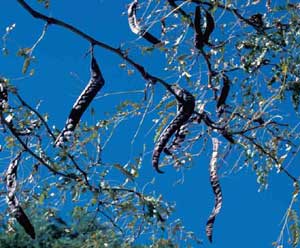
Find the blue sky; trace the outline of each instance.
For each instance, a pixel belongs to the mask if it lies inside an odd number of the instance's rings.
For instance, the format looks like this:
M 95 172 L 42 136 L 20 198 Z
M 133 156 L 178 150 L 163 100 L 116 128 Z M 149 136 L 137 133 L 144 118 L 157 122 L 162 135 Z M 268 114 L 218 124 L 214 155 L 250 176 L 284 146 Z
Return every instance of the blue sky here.
M 145 163 L 140 172 L 142 180 L 148 181 L 155 177 L 155 182 L 152 186 L 158 194 L 162 193 L 167 201 L 176 202 L 177 207 L 173 218 L 182 218 L 186 228 L 193 231 L 205 241 L 203 247 L 227 247 L 236 248 L 271 247 L 271 243 L 275 241 L 279 234 L 281 227 L 281 221 L 291 198 L 292 186 L 291 181 L 284 175 L 277 175 L 275 171 L 271 173 L 268 190 L 259 193 L 255 175 L 251 168 L 244 168 L 238 172 L 221 177 L 224 201 L 222 210 L 216 220 L 214 228 L 214 243 L 209 245 L 205 235 L 205 225 L 213 205 L 213 194 L 210 186 L 208 169 L 209 155 L 203 155 L 195 160 L 191 169 L 184 171 L 184 184 L 173 184 L 182 177 L 182 172 L 169 168 L 164 168 L 166 173 L 162 175 L 156 174 L 151 165 L 150 160 L 151 147 L 147 147 L 148 154 Z M 84 87 L 89 77 L 89 58 L 84 56 L 90 44 L 70 32 L 59 27 L 50 26 L 43 41 L 39 44 L 34 53 L 38 61 L 33 65 L 35 76 L 23 78 L 21 71 L 23 60 L 14 56 L 19 47 L 31 47 L 40 35 L 44 25 L 43 21 L 35 20 L 14 1 L 5 0 L 1 2 L 2 11 L 0 18 L 0 32 L 3 36 L 6 26 L 16 23 L 16 27 L 9 37 L 8 48 L 12 56 L 0 57 L 1 74 L 11 79 L 13 84 L 17 86 L 24 98 L 34 105 L 42 99 L 41 110 L 50 114 L 50 124 L 62 128 L 69 110 L 77 96 Z M 63 20 L 79 28 L 98 39 L 115 47 L 119 46 L 123 42 L 139 42 L 144 45 L 142 40 L 136 41 L 135 35 L 130 32 L 124 13 L 127 1 L 93 0 L 88 2 L 64 0 L 66 1 L 53 1 L 51 10 L 41 10 L 49 15 Z M 119 64 L 123 62 L 117 56 L 97 47 L 94 51 L 106 81 L 105 85 L 99 96 L 115 91 L 144 90 L 144 80 L 138 76 L 128 76 L 126 71 L 120 69 Z M 141 141 L 146 138 L 152 140 L 151 135 L 145 136 L 139 135 L 133 148 L 127 145 L 135 131 L 137 126 L 130 126 L 127 122 L 121 125 L 115 138 L 109 144 L 103 159 L 114 161 L 116 149 L 118 153 L 118 160 L 125 162 L 132 158 L 132 148 L 142 152 Z M 145 66 L 152 73 L 159 76 L 165 76 L 165 72 L 161 71 L 160 60 L 164 55 L 156 50 L 152 55 L 140 56 L 134 53 L 130 56 Z M 125 99 L 123 95 L 115 97 L 105 97 L 96 99 L 93 104 L 96 110 L 96 118 L 103 118 L 105 111 L 109 110 L 113 105 Z M 135 99 L 142 98 L 144 94 L 136 93 L 131 96 Z M 142 131 L 146 133 L 150 126 L 145 126 Z M 38 6 L 34 1 L 30 1 L 31 6 Z M 159 85 L 155 91 L 163 91 Z M 228 161 L 227 169 L 233 161 Z

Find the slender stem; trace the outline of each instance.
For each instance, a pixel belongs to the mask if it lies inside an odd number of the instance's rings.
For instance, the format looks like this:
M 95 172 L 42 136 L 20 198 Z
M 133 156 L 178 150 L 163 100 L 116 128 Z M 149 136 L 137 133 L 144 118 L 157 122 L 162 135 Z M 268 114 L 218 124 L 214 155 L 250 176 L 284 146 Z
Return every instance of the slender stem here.
M 272 159 L 278 166 L 277 168 L 278 168 L 280 172 L 284 172 L 287 176 L 295 182 L 298 182 L 298 179 L 291 174 L 285 168 L 281 166 L 277 158 L 274 156 L 269 152 L 264 149 L 264 147 L 257 143 L 254 139 L 254 138 L 246 136 L 245 134 L 241 134 L 244 138 L 248 140 L 263 153 Z
M 82 31 L 75 27 L 65 22 L 55 18 L 51 17 L 49 17 L 35 10 L 30 6 L 23 0 L 17 0 L 18 3 L 28 12 L 35 18 L 40 19 L 46 21 L 49 25 L 52 24 L 63 27 L 64 28 L 76 34 L 81 37 L 90 42 L 92 46 L 98 46 L 103 48 L 116 54 L 120 57 L 126 61 L 131 65 L 137 69 L 144 79 L 153 83 L 159 82 L 161 84 L 166 87 L 167 90 L 174 94 L 173 90 L 170 88 L 170 84 L 159 78 L 154 76 L 147 72 L 143 66 L 137 63 L 132 59 L 128 57 L 127 53 L 123 52 L 120 48 L 115 48 L 107 44 L 95 39 L 91 36 Z
M 1 120 L 10 131 L 12 134 L 18 141 L 26 152 L 28 152 L 28 153 L 42 164 L 46 166 L 46 168 L 54 174 L 73 179 L 73 177 L 71 176 L 58 171 L 51 167 L 44 159 L 40 157 L 32 151 L 20 137 L 12 125 L 12 124 L 7 122 L 3 116 L 2 114 L 1 116 Z

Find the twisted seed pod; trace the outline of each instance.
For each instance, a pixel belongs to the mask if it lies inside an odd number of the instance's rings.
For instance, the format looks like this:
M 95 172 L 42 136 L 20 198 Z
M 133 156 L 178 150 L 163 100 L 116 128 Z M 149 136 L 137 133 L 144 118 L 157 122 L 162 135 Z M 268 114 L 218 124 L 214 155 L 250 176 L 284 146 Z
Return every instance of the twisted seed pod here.
M 223 85 L 220 96 L 217 103 L 217 110 L 219 113 L 220 116 L 223 113 L 224 109 L 223 109 L 227 98 L 229 93 L 230 87 L 230 82 L 227 76 L 225 75 L 223 75 Z
M 187 130 L 188 123 L 187 123 L 183 125 L 176 131 L 175 136 L 172 142 L 168 147 L 164 148 L 164 151 L 166 154 L 171 156 L 174 151 L 181 147 L 181 145 L 184 141 L 187 133 L 188 133 L 188 128 Z
M 8 94 L 6 86 L 4 82 L 0 81 L 0 111 L 2 111 L 5 107 L 8 101 Z
M 214 19 L 210 13 L 209 11 L 205 10 L 206 24 L 206 28 L 203 36 L 204 42 L 205 44 L 209 44 L 209 40 L 210 36 L 214 30 L 215 28 L 215 24 Z
M 75 129 L 81 118 L 81 117 L 88 107 L 98 92 L 103 86 L 105 82 L 99 67 L 95 58 L 92 55 L 91 66 L 91 77 L 88 84 L 77 99 L 73 106 L 71 111 L 67 120 L 64 128 L 58 136 L 55 142 L 55 146 L 62 146 L 65 141 L 69 140 L 70 137 Z
M 155 45 L 161 43 L 161 41 L 151 34 L 143 29 L 142 29 L 138 23 L 136 16 L 136 11 L 138 4 L 138 0 L 134 0 L 133 2 L 129 4 L 128 11 L 128 20 L 129 26 L 131 30 L 133 33 L 142 37 L 151 43 Z
M 205 13 L 206 23 L 206 27 L 204 32 L 204 34 L 202 30 L 201 13 L 201 8 L 200 6 L 196 6 L 195 10 L 194 19 L 194 28 L 195 32 L 194 37 L 194 45 L 197 49 L 201 50 L 202 49 L 204 45 L 211 45 L 209 42 L 210 35 L 211 35 L 215 28 L 215 24 L 214 20 L 212 16 L 208 11 L 204 9 Z
M 195 10 L 194 19 L 194 31 L 195 29 L 194 38 L 194 45 L 197 49 L 201 50 L 204 45 L 203 34 L 201 27 L 201 11 L 200 6 L 196 6 Z
M 222 205 L 222 193 L 217 174 L 217 166 L 218 148 L 219 144 L 218 139 L 214 138 L 212 139 L 213 143 L 213 151 L 210 163 L 210 181 L 215 197 L 215 204 L 211 214 L 208 219 L 207 223 L 206 224 L 206 234 L 210 242 L 212 242 L 213 224 L 214 226 L 215 219 L 219 212 L 220 212 Z
M 35 239 L 35 231 L 33 226 L 25 213 L 20 205 L 16 196 L 17 180 L 16 182 L 17 176 L 17 170 L 19 162 L 21 156 L 21 152 L 10 163 L 6 172 L 6 178 L 5 176 L 6 181 L 7 195 L 7 201 L 9 213 L 14 217 L 15 217 L 18 222 L 24 229 L 27 234 L 33 239 Z
M 173 89 L 177 102 L 177 114 L 171 122 L 163 131 L 159 137 L 155 145 L 152 156 L 152 164 L 156 171 L 160 173 L 164 173 L 159 168 L 159 158 L 161 153 L 165 148 L 167 143 L 173 134 L 183 125 L 187 122 L 193 113 L 195 105 L 195 99 L 192 94 L 185 90 L 176 86 L 172 86 L 172 91 Z
M 201 10 L 200 6 L 196 6 L 195 10 L 194 19 L 194 28 L 196 33 L 202 33 L 201 24 Z

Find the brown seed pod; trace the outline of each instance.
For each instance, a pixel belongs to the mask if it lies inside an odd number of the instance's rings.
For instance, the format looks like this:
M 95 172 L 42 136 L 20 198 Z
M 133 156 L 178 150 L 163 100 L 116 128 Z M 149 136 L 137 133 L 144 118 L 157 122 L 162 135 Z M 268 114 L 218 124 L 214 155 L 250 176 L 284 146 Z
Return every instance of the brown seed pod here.
M 203 38 L 205 44 L 210 44 L 209 41 L 210 36 L 214 30 L 215 28 L 215 24 L 214 19 L 210 13 L 209 11 L 205 10 L 206 22 L 206 28 L 204 33 Z
M 221 90 L 221 93 L 218 99 L 217 106 L 217 110 L 219 113 L 220 116 L 222 114 L 224 110 L 224 106 L 230 90 L 230 82 L 229 78 L 225 75 L 223 75 L 223 86 Z
M 105 82 L 99 67 L 95 58 L 92 55 L 91 66 L 91 77 L 89 82 L 85 88 L 77 99 L 72 108 L 64 128 L 58 136 L 55 142 L 55 146 L 62 146 L 65 141 L 69 140 L 70 137 L 75 129 L 81 118 L 81 117 L 88 107 L 98 92 L 103 86 Z
M 188 123 L 187 123 L 183 125 L 176 131 L 174 138 L 172 142 L 168 147 L 164 148 L 164 152 L 168 155 L 171 156 L 174 151 L 178 150 L 181 146 L 182 142 L 183 143 L 188 132 L 188 127 L 187 129 Z
M 195 32 L 194 37 L 194 45 L 197 49 L 201 50 L 202 49 L 204 45 L 208 45 L 212 46 L 212 44 L 210 44 L 209 39 L 211 35 L 215 28 L 215 24 L 214 19 L 210 13 L 210 12 L 204 9 L 205 13 L 206 23 L 206 27 L 203 34 L 202 27 L 203 24 L 202 19 L 201 12 L 201 8 L 200 6 L 196 6 L 195 10 L 194 19 L 194 28 Z
M 200 6 L 196 6 L 195 10 L 194 19 L 194 31 L 195 29 L 194 38 L 194 45 L 197 49 L 201 50 L 204 45 L 203 34 L 201 26 L 201 11 Z
M 152 156 L 152 164 L 156 171 L 160 173 L 164 173 L 159 168 L 159 158 L 161 153 L 165 148 L 169 140 L 175 132 L 179 130 L 190 118 L 194 111 L 195 103 L 195 99 L 191 93 L 179 87 L 175 86 L 171 86 L 176 98 L 177 102 L 177 114 L 175 117 L 163 131 L 159 137 L 155 145 Z
M 17 170 L 19 162 L 21 157 L 21 153 L 19 153 L 11 162 L 9 165 L 5 175 L 6 184 L 7 192 L 7 198 L 6 198 L 10 215 L 12 215 L 24 229 L 27 234 L 33 239 L 35 239 L 35 232 L 34 228 L 29 219 L 19 204 L 19 202 L 16 196 L 17 183 L 16 178 L 17 180 Z
M 210 165 L 210 181 L 215 197 L 215 202 L 214 207 L 211 214 L 208 219 L 206 226 L 206 234 L 210 242 L 212 242 L 213 224 L 214 226 L 215 219 L 216 217 L 219 213 L 221 209 L 222 205 L 222 195 L 221 186 L 220 186 L 218 177 L 217 172 L 217 165 L 218 147 L 219 143 L 217 139 L 213 137 L 213 151 L 211 160 Z
M 133 1 L 133 2 L 129 4 L 128 9 L 128 20 L 129 26 L 131 30 L 133 33 L 142 37 L 148 41 L 149 42 L 155 45 L 161 43 L 161 41 L 154 36 L 148 32 L 141 28 L 137 20 L 136 15 L 136 10 L 138 5 L 138 1 L 136 0 Z
M 5 107 L 8 101 L 8 94 L 7 89 L 5 83 L 5 81 L 4 83 L 1 79 L 0 82 L 0 111 L 2 111 Z

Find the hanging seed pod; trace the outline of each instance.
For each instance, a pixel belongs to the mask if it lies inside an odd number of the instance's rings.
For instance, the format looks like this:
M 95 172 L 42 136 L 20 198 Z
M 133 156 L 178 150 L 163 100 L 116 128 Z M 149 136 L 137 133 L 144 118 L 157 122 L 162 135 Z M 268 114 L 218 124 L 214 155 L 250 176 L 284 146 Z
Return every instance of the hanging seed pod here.
M 171 86 L 177 101 L 177 114 L 171 122 L 163 131 L 159 137 L 155 145 L 152 156 L 152 164 L 156 171 L 160 173 L 164 173 L 159 168 L 159 158 L 161 153 L 165 148 L 169 140 L 173 134 L 181 128 L 181 126 L 185 124 L 189 119 L 193 113 L 195 105 L 195 99 L 191 93 L 179 87 L 175 86 Z
M 214 30 L 215 28 L 215 24 L 214 19 L 210 13 L 209 11 L 205 10 L 206 22 L 206 27 L 203 37 L 204 43 L 210 45 L 209 40 L 210 36 Z
M 164 152 L 168 155 L 171 156 L 174 151 L 178 150 L 181 146 L 182 142 L 183 143 L 188 132 L 188 127 L 187 129 L 188 123 L 187 123 L 183 125 L 176 131 L 174 138 L 172 142 L 168 147 L 164 148 Z
M 223 85 L 220 96 L 219 97 L 217 104 L 217 110 L 220 116 L 224 111 L 224 106 L 230 90 L 230 82 L 229 78 L 225 75 L 223 75 Z
M 202 49 L 204 45 L 203 34 L 201 26 L 201 11 L 200 6 L 196 6 L 195 10 L 194 19 L 194 31 L 195 29 L 194 38 L 194 45 L 197 49 L 201 50 Z
M 19 204 L 19 202 L 16 196 L 17 182 L 17 170 L 19 162 L 21 156 L 20 152 L 11 162 L 9 165 L 5 175 L 6 184 L 7 192 L 7 198 L 6 198 L 10 215 L 13 216 L 24 229 L 27 234 L 33 239 L 35 239 L 35 231 L 33 226 L 25 213 L 22 208 Z
M 211 214 L 208 219 L 206 226 L 206 234 L 210 242 L 212 242 L 213 227 L 215 220 L 216 217 L 219 213 L 221 209 L 222 205 L 222 193 L 217 174 L 217 161 L 218 153 L 219 141 L 215 138 L 212 139 L 213 143 L 213 150 L 211 159 L 210 164 L 210 181 L 215 197 L 215 204 Z
M 133 1 L 133 2 L 129 4 L 128 11 L 128 20 L 129 26 L 132 32 L 137 35 L 142 37 L 154 45 L 161 43 L 161 41 L 154 36 L 148 32 L 141 28 L 137 20 L 136 15 L 136 10 L 138 5 L 138 1 L 136 0 Z
M 204 32 L 203 34 L 202 27 L 203 23 L 201 17 L 202 19 L 201 12 L 201 8 L 200 6 L 196 6 L 195 10 L 194 19 L 194 28 L 195 32 L 194 37 L 194 45 L 197 49 L 201 50 L 202 49 L 204 45 L 211 45 L 209 41 L 210 36 L 214 30 L 215 28 L 215 24 L 214 20 L 212 16 L 208 11 L 204 9 L 205 13 L 206 23 L 206 27 Z
M 8 99 L 8 94 L 7 89 L 5 83 L 6 82 L 3 82 L 0 78 L 0 111 L 2 111 L 5 107 L 7 105 Z
M 91 77 L 89 82 L 78 98 L 73 106 L 71 111 L 67 120 L 64 128 L 58 136 L 55 142 L 55 146 L 63 146 L 64 142 L 69 140 L 70 137 L 73 133 L 83 114 L 86 110 L 98 92 L 103 86 L 105 82 L 99 67 L 95 58 L 92 55 L 91 66 Z

